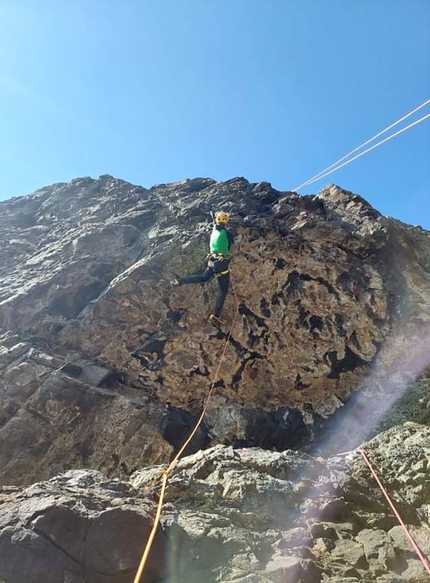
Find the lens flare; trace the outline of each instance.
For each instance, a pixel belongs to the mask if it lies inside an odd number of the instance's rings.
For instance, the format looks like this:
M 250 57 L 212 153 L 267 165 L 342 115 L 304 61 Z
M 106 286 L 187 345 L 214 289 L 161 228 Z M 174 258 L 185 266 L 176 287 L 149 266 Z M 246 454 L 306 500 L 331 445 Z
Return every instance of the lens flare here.
M 422 325 L 420 330 L 409 333 L 403 331 L 392 337 L 381 350 L 375 364 L 357 392 L 353 394 L 343 408 L 338 411 L 329 421 L 324 429 L 323 436 L 315 448 L 320 456 L 326 457 L 354 449 L 367 440 L 390 408 L 398 399 L 404 395 L 408 388 L 430 365 L 430 351 L 428 347 L 428 339 L 430 335 L 430 328 L 426 325 Z

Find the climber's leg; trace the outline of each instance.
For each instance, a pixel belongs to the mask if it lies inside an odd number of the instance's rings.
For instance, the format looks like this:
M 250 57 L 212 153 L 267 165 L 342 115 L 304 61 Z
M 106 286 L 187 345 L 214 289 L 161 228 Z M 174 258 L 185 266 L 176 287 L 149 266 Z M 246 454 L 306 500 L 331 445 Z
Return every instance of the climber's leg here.
M 209 267 L 202 273 L 204 274 L 200 274 L 182 277 L 176 278 L 173 283 L 174 286 L 180 286 L 186 284 L 191 284 L 204 283 L 210 280 L 214 275 L 213 269 Z
M 230 279 L 230 274 L 228 270 L 227 273 L 221 273 L 217 278 L 219 287 L 219 291 L 216 302 L 213 314 L 218 320 L 221 314 L 226 297 L 228 292 Z

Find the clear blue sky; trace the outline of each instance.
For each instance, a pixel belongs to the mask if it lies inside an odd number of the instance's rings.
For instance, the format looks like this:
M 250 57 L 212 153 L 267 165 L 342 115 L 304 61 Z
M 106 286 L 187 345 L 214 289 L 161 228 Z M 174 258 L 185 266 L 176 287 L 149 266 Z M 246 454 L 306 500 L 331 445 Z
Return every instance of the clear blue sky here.
M 199 176 L 208 176 L 221 180 L 243 175 L 251 181 L 267 180 L 280 190 L 291 189 L 430 97 L 430 0 L 10 0 L 0 0 L 0 198 L 26 194 L 42 186 L 84 175 L 96 177 L 104 172 L 145 186 Z M 430 229 L 430 119 L 303 192 L 316 192 L 331 180 L 364 196 L 381 212 Z

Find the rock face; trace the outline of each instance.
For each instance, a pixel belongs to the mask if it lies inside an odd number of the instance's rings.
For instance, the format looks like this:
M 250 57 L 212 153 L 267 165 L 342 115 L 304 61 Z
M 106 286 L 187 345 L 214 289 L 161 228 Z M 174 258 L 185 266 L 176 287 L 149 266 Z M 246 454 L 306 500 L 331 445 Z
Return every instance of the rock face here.
M 221 184 L 209 179 L 188 180 L 147 190 L 105 175 L 96 180 L 84 178 L 42 189 L 29 196 L 0 202 L 0 483 L 22 485 L 74 468 L 90 467 L 105 472 L 108 477 L 126 478 L 143 465 L 166 462 L 187 434 L 201 408 L 226 341 L 226 334 L 208 328 L 206 321 L 216 295 L 216 284 L 171 289 L 168 282 L 174 275 L 197 272 L 204 268 L 211 210 L 221 208 L 232 212 L 236 240 L 232 270 L 232 287 L 223 312 L 227 330 L 238 308 L 240 314 L 232 331 L 205 423 L 187 453 L 215 444 L 251 445 L 280 450 L 307 445 L 329 418 L 333 420 L 331 450 L 338 451 L 338 416 L 344 409 L 347 428 L 341 439 L 343 449 L 360 443 L 401 390 L 429 361 L 425 341 L 430 329 L 430 238 L 428 232 L 383 217 L 363 199 L 332 185 L 313 197 L 275 191 L 268 183 L 251 184 L 241 177 Z M 352 403 L 353 425 L 347 403 Z
M 182 459 L 170 478 L 160 527 L 145 575 L 145 583 L 330 583 L 426 583 L 428 578 L 359 453 L 325 460 L 294 451 L 271 452 L 256 448 L 240 449 L 219 445 Z M 53 583 L 61 580 L 71 583 L 131 582 L 148 535 L 160 484 L 160 466 L 135 472 L 128 482 L 106 479 L 98 471 L 74 470 L 24 489 L 3 486 L 0 492 L 0 578 L 9 583 Z M 424 555 L 430 555 L 430 427 L 407 423 L 380 435 L 362 446 Z
M 417 381 L 410 386 L 405 394 L 396 401 L 395 405 L 393 405 L 375 428 L 375 435 L 380 432 L 397 425 L 400 425 L 407 421 L 411 421 L 430 426 L 430 369 L 417 380 Z
M 87 470 L 76 470 L 30 487 L 21 492 L 11 488 L 5 488 L 0 495 L 0 580 L 5 582 L 52 583 L 63 581 L 70 583 L 101 583 L 105 582 L 128 583 L 139 564 L 141 552 L 139 542 L 147 539 L 152 525 L 151 504 L 141 499 L 136 500 L 136 490 L 129 484 L 107 480 L 98 472 Z M 165 575 L 164 563 L 165 535 L 160 531 L 155 540 L 154 552 L 146 574 L 148 582 L 160 581 Z

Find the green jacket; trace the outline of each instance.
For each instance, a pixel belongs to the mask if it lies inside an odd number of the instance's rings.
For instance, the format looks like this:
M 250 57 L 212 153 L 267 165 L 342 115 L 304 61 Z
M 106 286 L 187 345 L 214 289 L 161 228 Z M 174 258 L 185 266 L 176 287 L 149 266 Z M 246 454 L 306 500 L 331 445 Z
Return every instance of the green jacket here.
M 230 256 L 230 248 L 233 242 L 233 238 L 230 232 L 229 232 L 223 227 L 219 225 L 214 225 L 210 240 L 210 254 L 222 254 L 226 256 Z

